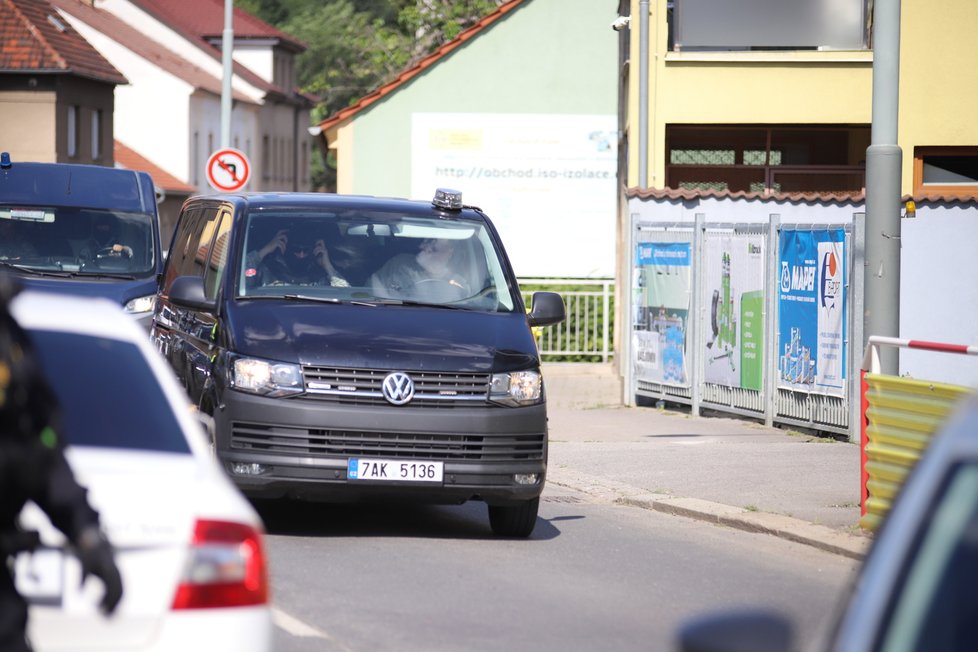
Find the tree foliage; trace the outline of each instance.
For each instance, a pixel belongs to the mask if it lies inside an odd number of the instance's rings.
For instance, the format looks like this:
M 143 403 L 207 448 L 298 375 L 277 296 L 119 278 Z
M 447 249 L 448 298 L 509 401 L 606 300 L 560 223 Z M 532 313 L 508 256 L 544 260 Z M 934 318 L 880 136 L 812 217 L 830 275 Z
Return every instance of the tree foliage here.
M 321 99 L 313 111 L 313 121 L 318 122 L 356 101 L 414 64 L 500 6 L 506 0 L 235 0 L 236 5 L 304 43 L 307 49 L 297 58 L 296 72 L 300 89 Z M 335 187 L 335 168 L 316 159 L 313 168 L 313 180 L 316 187 L 329 188 Z

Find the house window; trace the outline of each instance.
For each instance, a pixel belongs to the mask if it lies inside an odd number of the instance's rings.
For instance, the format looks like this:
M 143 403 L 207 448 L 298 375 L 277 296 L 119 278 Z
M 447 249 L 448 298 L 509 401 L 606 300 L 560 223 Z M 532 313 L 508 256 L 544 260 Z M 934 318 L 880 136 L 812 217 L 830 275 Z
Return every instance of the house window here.
M 666 131 L 667 158 L 665 168 L 665 184 L 667 188 L 758 193 L 796 192 L 857 194 L 863 190 L 865 183 L 865 151 L 870 141 L 870 126 L 773 126 L 717 125 L 668 125 Z
M 667 2 L 670 50 L 720 50 L 739 51 L 762 50 L 855 50 L 868 49 L 870 0 L 807 0 L 801 1 L 767 0 L 681 0 Z
M 922 195 L 966 197 L 978 197 L 978 147 L 914 147 L 914 195 Z
M 67 119 L 67 154 L 69 158 L 75 158 L 78 154 L 78 127 L 79 107 L 75 105 L 68 106 Z
M 102 154 L 101 141 L 101 128 L 102 112 L 98 109 L 94 109 L 91 115 L 91 157 L 93 161 L 99 160 Z
M 271 154 L 270 147 L 270 140 L 268 135 L 264 135 L 262 141 L 262 150 L 261 154 L 262 170 L 262 176 L 263 180 L 268 181 L 270 177 Z

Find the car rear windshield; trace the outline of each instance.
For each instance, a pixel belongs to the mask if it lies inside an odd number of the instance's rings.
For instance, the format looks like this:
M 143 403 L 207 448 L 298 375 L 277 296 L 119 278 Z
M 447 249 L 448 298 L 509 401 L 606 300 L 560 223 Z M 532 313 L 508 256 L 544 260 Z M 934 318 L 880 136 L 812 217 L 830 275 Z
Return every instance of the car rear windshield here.
M 188 442 L 148 363 L 136 345 L 113 339 L 73 333 L 36 330 L 31 332 L 31 337 L 38 349 L 47 378 L 61 403 L 63 437 L 71 445 L 183 453 L 190 453 Z

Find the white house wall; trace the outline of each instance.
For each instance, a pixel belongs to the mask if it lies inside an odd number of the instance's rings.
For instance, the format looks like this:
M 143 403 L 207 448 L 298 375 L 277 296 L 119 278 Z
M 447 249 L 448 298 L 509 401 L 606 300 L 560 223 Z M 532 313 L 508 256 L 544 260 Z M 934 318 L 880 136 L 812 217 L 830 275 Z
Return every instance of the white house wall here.
M 186 39 L 182 34 L 174 30 L 126 0 L 106 0 L 98 4 L 99 9 L 110 12 L 131 26 L 139 30 L 149 38 L 182 57 L 218 79 L 223 79 L 223 64 L 220 58 L 216 58 L 203 51 L 199 45 Z M 232 79 L 232 88 L 257 102 L 263 101 L 265 94 L 263 90 L 256 87 L 235 75 Z
M 211 191 L 206 179 L 206 163 L 211 154 L 221 148 L 221 102 L 219 97 L 206 92 L 197 92 L 191 97 L 189 110 L 190 120 L 186 133 L 187 149 L 189 153 L 187 167 L 189 171 L 188 182 L 197 186 L 201 192 Z M 255 171 L 254 154 L 258 121 L 259 106 L 238 104 L 232 111 L 232 124 L 231 145 L 244 152 L 252 164 L 253 175 Z M 254 175 L 245 190 L 257 189 Z
M 268 46 L 257 47 L 237 46 L 232 51 L 233 59 L 259 76 L 270 83 L 274 81 L 274 54 L 272 48 Z
M 973 205 L 929 206 L 918 207 L 916 219 L 901 219 L 900 337 L 978 346 L 978 258 L 975 254 L 975 244 L 978 240 L 978 208 Z M 978 388 L 978 356 L 959 355 L 904 349 L 900 353 L 900 372 L 920 379 L 953 383 Z
M 195 90 L 191 85 L 124 47 L 114 40 L 72 16 L 61 14 L 104 57 L 129 80 L 129 84 L 117 85 L 114 92 L 115 104 L 113 117 L 115 138 L 142 154 L 168 172 L 181 179 L 186 179 L 188 172 L 188 151 L 184 136 L 187 132 L 189 116 L 189 96 Z

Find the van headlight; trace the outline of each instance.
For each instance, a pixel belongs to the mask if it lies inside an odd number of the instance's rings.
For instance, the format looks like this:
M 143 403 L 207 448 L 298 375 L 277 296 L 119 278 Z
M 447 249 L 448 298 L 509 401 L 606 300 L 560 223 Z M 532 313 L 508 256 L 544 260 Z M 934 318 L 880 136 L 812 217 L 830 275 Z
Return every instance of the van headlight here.
M 539 371 L 519 371 L 513 372 L 493 374 L 491 378 L 490 391 L 490 400 L 504 405 L 519 406 L 535 404 L 541 402 L 542 390 L 542 377 Z
M 136 315 L 153 311 L 155 306 L 156 295 L 149 295 L 135 298 L 127 302 L 124 307 L 125 312 Z
M 234 359 L 231 368 L 230 386 L 238 390 L 270 397 L 277 397 L 301 393 L 304 389 L 303 379 L 300 366 L 294 364 L 275 362 L 252 358 L 239 357 Z

